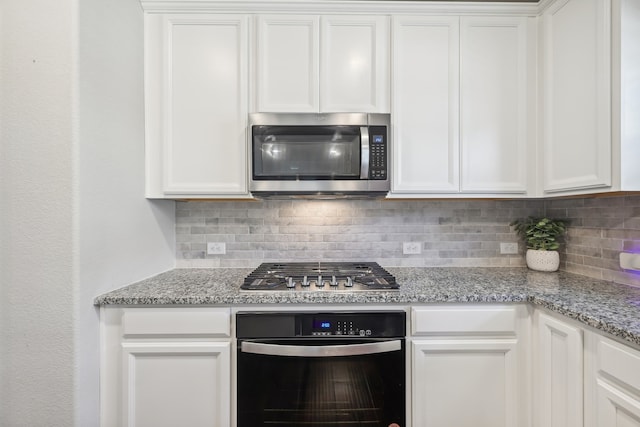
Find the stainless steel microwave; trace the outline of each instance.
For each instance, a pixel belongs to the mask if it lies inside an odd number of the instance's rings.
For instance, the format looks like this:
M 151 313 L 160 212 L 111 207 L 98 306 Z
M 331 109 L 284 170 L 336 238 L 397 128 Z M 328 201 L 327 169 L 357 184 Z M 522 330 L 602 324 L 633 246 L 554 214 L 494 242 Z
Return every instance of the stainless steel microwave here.
M 337 113 L 323 114 L 297 113 L 293 114 L 259 113 L 249 115 L 250 184 L 250 190 L 255 197 L 383 197 L 390 189 L 389 157 L 390 149 L 390 114 Z

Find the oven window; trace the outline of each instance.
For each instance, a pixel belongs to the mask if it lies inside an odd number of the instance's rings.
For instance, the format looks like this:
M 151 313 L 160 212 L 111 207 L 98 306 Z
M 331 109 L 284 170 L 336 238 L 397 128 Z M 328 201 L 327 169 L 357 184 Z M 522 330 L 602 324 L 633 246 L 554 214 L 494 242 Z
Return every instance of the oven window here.
M 381 354 L 338 357 L 313 357 L 305 358 L 250 354 L 238 352 L 238 427 L 275 426 L 310 426 L 317 427 L 354 426 L 387 427 L 395 423 L 401 426 L 405 425 L 404 349 Z
M 360 174 L 360 131 L 358 127 L 352 126 L 254 126 L 253 131 L 253 143 L 254 179 L 349 179 L 358 178 Z

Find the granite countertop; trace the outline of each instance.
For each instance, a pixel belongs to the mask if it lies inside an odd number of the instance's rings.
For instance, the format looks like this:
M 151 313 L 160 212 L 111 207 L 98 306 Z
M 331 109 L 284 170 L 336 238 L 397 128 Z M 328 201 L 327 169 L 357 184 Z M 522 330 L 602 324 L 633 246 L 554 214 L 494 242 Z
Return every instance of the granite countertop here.
M 534 272 L 525 268 L 439 268 L 386 268 L 400 285 L 400 291 L 362 292 L 312 291 L 304 292 L 240 292 L 239 288 L 245 276 L 250 273 L 252 269 L 175 269 L 96 297 L 94 305 L 236 305 L 259 304 L 349 304 L 382 303 L 401 304 L 457 302 L 526 302 L 543 307 L 566 316 L 640 346 L 640 288 L 621 285 L 563 272 L 551 273 Z

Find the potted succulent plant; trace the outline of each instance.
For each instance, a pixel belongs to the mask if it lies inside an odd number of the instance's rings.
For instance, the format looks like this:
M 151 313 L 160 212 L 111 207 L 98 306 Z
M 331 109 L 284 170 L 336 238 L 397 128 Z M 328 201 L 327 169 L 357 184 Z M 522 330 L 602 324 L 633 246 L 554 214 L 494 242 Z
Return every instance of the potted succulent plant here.
M 560 244 L 559 239 L 565 234 L 567 222 L 563 220 L 535 217 L 530 217 L 513 221 L 510 225 L 515 227 L 516 232 L 524 241 L 527 247 L 526 258 L 527 265 L 530 269 L 540 271 L 556 271 L 559 266 L 559 255 L 557 250 Z

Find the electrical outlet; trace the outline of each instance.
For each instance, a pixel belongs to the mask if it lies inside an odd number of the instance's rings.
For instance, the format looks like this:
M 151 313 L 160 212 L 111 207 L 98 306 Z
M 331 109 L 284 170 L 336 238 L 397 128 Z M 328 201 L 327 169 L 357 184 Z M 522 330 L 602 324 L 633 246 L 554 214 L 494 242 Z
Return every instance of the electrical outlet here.
M 518 252 L 518 245 L 517 243 L 505 242 L 501 242 L 500 245 L 500 253 L 503 254 L 517 254 Z
M 207 245 L 207 254 L 212 255 L 216 255 L 225 254 L 226 252 L 226 244 L 223 242 L 208 242 Z
M 421 254 L 422 246 L 421 242 L 404 242 L 403 245 L 403 254 Z
M 640 254 L 628 253 L 623 252 L 619 254 L 620 263 L 620 267 L 625 270 L 640 271 Z

